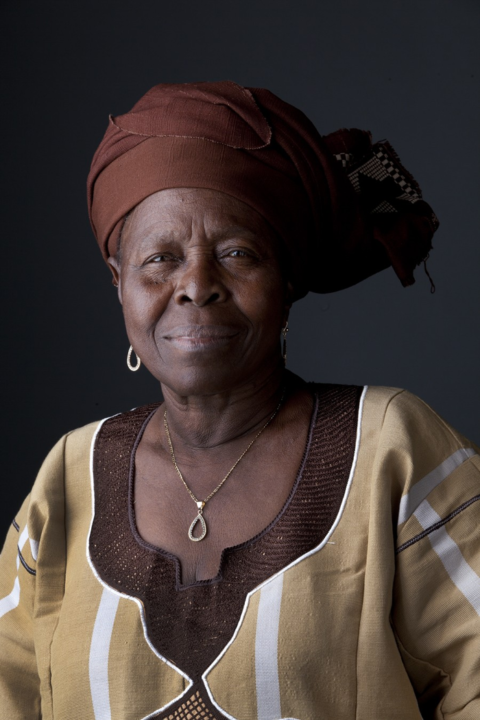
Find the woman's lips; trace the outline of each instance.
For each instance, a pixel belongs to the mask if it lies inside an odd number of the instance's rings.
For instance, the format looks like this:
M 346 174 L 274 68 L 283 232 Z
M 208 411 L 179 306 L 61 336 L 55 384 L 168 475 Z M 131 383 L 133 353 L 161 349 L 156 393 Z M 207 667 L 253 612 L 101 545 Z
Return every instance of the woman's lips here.
M 227 344 L 239 333 L 239 329 L 226 326 L 185 326 L 183 327 L 178 327 L 164 333 L 162 337 L 172 345 L 183 350 L 194 350 L 209 349 Z

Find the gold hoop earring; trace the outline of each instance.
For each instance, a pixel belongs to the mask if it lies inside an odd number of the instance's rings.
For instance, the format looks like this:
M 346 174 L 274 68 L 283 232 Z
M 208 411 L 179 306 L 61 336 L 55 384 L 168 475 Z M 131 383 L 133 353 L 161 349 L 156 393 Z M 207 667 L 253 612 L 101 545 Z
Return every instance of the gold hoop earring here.
M 288 326 L 288 320 L 287 320 L 283 329 L 282 328 L 283 340 L 283 347 L 282 352 L 284 363 L 284 365 L 286 365 L 287 357 L 287 334 L 289 329 Z
M 134 367 L 131 362 L 131 358 L 133 350 L 133 346 L 132 348 L 131 344 L 127 354 L 127 365 L 130 371 L 135 372 L 139 369 L 141 365 L 141 361 L 140 356 L 136 355 L 137 359 L 137 363 Z

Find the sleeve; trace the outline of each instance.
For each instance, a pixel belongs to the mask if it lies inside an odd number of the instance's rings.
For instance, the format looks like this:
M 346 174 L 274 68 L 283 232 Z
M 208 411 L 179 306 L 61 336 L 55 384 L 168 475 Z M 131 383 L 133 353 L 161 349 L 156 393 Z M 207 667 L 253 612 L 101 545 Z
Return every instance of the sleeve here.
M 401 426 L 396 427 L 397 480 L 409 479 L 399 495 L 397 524 L 396 575 L 393 594 L 392 624 L 402 658 L 416 693 L 420 709 L 425 720 L 449 719 L 472 720 L 480 718 L 480 458 L 477 448 L 449 426 L 424 403 L 409 393 L 403 393 L 392 402 L 394 414 L 402 418 Z
M 40 704 L 39 681 L 34 643 L 33 620 L 33 611 L 35 592 L 36 568 L 26 522 L 30 500 L 29 496 L 11 525 L 0 559 L 0 705 L 7 718 L 40 718 Z
M 50 682 L 48 660 L 48 636 L 54 619 L 55 603 L 62 593 L 64 573 L 64 527 L 63 458 L 65 438 L 61 439 L 46 458 L 31 492 L 13 521 L 0 556 L 0 700 L 1 716 L 14 720 L 36 720 L 42 717 L 42 704 L 44 700 L 44 688 L 49 695 Z

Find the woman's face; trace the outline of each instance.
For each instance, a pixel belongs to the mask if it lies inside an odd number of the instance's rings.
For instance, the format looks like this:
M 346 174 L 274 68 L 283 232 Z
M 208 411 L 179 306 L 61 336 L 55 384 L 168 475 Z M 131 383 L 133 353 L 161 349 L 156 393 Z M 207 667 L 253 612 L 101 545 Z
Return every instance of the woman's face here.
M 213 190 L 181 188 L 160 191 L 141 202 L 128 218 L 122 233 L 121 259 L 111 258 L 109 262 L 118 285 L 129 340 L 144 364 L 158 380 L 182 396 L 225 392 L 249 383 L 254 383 L 277 367 L 280 360 L 280 332 L 286 321 L 291 302 L 291 287 L 283 277 L 280 265 L 279 242 L 272 229 L 259 213 L 237 199 Z

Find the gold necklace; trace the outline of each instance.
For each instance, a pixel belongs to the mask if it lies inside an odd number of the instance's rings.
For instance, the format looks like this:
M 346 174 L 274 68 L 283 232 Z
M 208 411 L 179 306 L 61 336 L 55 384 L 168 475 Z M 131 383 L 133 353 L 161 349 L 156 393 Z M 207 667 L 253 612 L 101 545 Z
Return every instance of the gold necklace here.
M 279 403 L 271 416 L 252 440 L 216 488 L 202 501 L 197 498 L 187 484 L 177 464 L 168 425 L 167 416 L 167 411 L 165 408 L 164 417 L 164 424 L 169 447 L 173 464 L 177 473 L 190 496 L 195 503 L 197 507 L 198 512 L 191 524 L 188 531 L 188 536 L 191 541 L 198 542 L 204 539 L 207 534 L 207 525 L 203 515 L 203 511 L 207 502 L 219 491 L 233 471 L 259 437 L 273 420 L 277 414 L 283 402 L 285 394 L 285 389 L 284 389 Z M 201 534 L 197 536 L 192 535 L 198 522 L 200 522 L 202 530 Z

